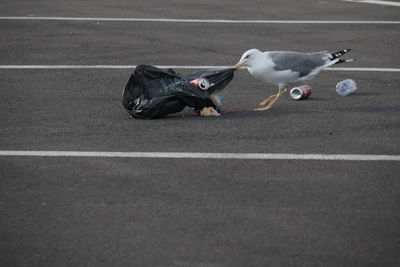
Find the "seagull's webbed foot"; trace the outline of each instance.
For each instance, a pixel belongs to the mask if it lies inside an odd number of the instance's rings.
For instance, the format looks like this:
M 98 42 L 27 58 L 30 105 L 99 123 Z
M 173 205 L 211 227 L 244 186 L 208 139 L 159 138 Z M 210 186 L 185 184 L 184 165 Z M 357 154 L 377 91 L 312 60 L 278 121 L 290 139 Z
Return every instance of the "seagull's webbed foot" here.
M 261 108 L 253 109 L 259 111 L 264 111 L 270 109 L 278 100 L 283 94 L 287 93 L 288 89 L 286 86 L 285 89 L 283 91 L 279 90 L 279 93 L 271 96 L 265 100 L 259 105 L 266 105 L 265 107 Z
M 264 111 L 269 109 L 273 106 L 271 105 L 266 106 L 261 108 L 256 108 L 253 110 L 258 111 Z

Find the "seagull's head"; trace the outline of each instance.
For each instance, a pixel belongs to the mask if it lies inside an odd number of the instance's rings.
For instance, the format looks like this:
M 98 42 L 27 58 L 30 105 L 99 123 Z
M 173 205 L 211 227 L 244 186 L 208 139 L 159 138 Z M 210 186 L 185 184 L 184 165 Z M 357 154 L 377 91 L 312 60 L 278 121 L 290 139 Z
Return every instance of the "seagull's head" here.
M 251 61 L 252 63 L 256 58 L 257 55 L 261 53 L 261 51 L 257 49 L 250 49 L 243 54 L 239 62 L 234 66 L 232 67 L 236 70 L 235 71 L 239 70 L 242 66 L 247 66 L 251 65 Z

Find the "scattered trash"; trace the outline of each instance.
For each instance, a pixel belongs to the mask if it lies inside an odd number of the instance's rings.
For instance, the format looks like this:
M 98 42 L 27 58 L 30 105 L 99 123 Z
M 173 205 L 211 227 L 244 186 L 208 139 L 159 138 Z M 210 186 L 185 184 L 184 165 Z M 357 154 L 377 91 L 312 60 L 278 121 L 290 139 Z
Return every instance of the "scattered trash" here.
M 312 93 L 311 88 L 311 87 L 307 85 L 303 85 L 301 86 L 295 87 L 290 90 L 290 96 L 295 100 L 300 100 L 308 98 L 311 94 Z
M 219 103 L 215 103 L 215 101 L 213 102 L 216 104 L 217 108 L 216 106 L 216 111 L 221 112 L 222 110 L 222 106 L 223 98 L 221 96 L 217 96 Z
M 336 85 L 336 92 L 341 96 L 346 96 L 356 91 L 357 87 L 357 86 L 354 80 L 350 79 L 347 79 L 340 82 Z
M 211 116 L 220 116 L 220 113 L 217 112 L 216 109 L 215 109 L 211 107 L 204 107 L 200 112 L 200 116 L 204 117 Z
M 209 87 L 214 85 L 215 84 L 210 84 L 208 80 L 204 78 L 197 78 L 197 79 L 190 81 L 190 83 L 195 84 L 199 89 L 203 90 L 207 90 Z
M 195 108 L 194 110 L 201 111 L 204 107 L 215 109 L 222 105 L 221 100 L 216 94 L 227 86 L 234 77 L 234 68 L 205 70 L 193 72 L 185 75 L 177 74 L 174 70 L 170 69 L 167 70 L 148 65 L 138 65 L 128 81 L 124 89 L 122 103 L 123 107 L 128 111 L 129 115 L 135 118 L 148 119 L 158 118 L 168 114 L 180 112 L 187 106 Z M 210 112 L 205 112 L 211 116 L 215 116 L 211 109 Z

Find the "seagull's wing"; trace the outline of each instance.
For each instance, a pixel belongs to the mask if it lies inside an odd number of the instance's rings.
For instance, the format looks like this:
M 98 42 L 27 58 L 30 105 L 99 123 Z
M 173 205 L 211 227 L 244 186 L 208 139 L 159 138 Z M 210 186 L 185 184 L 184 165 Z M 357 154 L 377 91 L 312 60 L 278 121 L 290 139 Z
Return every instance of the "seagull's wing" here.
M 330 65 L 331 61 L 330 58 L 332 55 L 327 52 L 307 53 L 303 53 L 288 51 L 273 51 L 267 52 L 268 58 L 269 56 L 274 64 L 274 70 L 281 71 L 288 70 L 299 73 L 299 78 L 304 77 L 314 72 Z

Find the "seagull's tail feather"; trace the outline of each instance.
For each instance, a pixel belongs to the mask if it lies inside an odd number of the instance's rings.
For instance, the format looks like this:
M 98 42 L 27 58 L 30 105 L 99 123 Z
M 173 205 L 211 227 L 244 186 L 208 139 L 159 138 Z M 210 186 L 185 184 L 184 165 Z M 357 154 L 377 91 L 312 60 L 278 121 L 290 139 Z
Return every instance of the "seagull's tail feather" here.
M 337 64 L 346 62 L 355 61 L 355 59 L 340 59 L 343 55 L 351 51 L 351 49 L 343 49 L 345 50 L 336 51 L 338 52 L 331 53 L 331 57 L 329 59 L 335 63 L 332 64 Z

